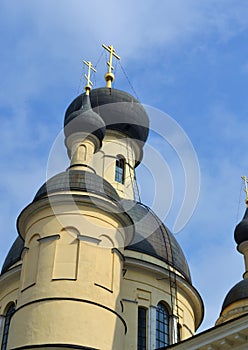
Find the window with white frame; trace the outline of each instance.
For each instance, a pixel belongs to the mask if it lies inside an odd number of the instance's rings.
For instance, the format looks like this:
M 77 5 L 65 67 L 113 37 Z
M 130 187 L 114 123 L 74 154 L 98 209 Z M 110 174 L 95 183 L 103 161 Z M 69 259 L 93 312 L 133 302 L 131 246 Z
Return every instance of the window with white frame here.
M 157 305 L 156 314 L 156 348 L 158 348 L 169 345 L 169 312 L 166 306 L 161 302 Z

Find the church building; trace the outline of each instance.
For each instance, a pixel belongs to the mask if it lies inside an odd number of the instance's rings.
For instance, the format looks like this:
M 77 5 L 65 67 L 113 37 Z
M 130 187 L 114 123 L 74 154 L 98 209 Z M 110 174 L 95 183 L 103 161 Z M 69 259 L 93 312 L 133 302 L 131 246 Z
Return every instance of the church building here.
M 123 350 L 144 350 L 167 349 L 183 350 L 248 349 L 248 208 L 241 223 L 236 227 L 235 236 L 239 252 L 244 255 L 246 270 L 243 280 L 231 289 L 224 300 L 221 313 L 214 327 L 199 334 L 194 335 L 203 320 L 204 308 L 202 299 L 192 282 L 189 267 L 183 252 L 174 236 L 156 214 L 137 198 L 135 170 L 142 161 L 143 149 L 149 133 L 149 116 L 140 102 L 127 92 L 113 88 L 113 60 L 119 58 L 113 47 L 103 45 L 109 54 L 108 69 L 105 75 L 106 87 L 92 89 L 91 72 L 94 68 L 90 61 L 84 61 L 88 69 L 85 92 L 74 99 L 67 108 L 64 119 L 65 144 L 69 159 L 64 171 L 47 180 L 38 190 L 31 202 L 23 209 L 17 220 L 18 236 L 7 254 L 0 274 L 0 341 L 2 350 L 42 349 Z

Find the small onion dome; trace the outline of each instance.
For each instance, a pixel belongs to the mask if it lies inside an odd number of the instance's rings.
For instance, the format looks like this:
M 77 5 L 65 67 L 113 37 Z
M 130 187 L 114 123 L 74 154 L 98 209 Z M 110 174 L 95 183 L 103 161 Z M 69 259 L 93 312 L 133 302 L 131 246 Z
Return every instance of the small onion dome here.
M 93 173 L 87 171 L 79 170 L 74 170 L 70 169 L 58 174 L 49 179 L 38 191 L 34 198 L 33 202 L 48 196 L 52 194 L 60 194 L 71 191 L 81 193 L 87 192 L 92 193 L 103 196 L 116 201 L 119 201 L 119 197 L 115 189 L 111 184 L 101 177 Z
M 105 135 L 105 124 L 103 120 L 99 114 L 95 113 L 92 109 L 89 95 L 84 94 L 79 96 L 80 98 L 80 105 L 78 109 L 75 109 L 69 113 L 67 113 L 64 122 L 64 131 L 66 138 L 75 133 L 82 132 L 95 135 L 98 139 L 101 145 L 103 139 Z
M 248 241 L 248 207 L 245 212 L 244 216 L 242 220 L 236 227 L 234 232 L 234 236 L 235 240 L 238 245 L 245 241 Z
M 102 88 L 93 89 L 90 94 L 90 97 L 92 108 L 101 116 L 105 123 L 107 129 L 119 131 L 136 140 L 140 141 L 142 147 L 147 139 L 149 130 L 149 119 L 147 114 L 140 102 L 127 92 L 111 88 L 104 87 Z M 65 122 L 71 114 L 80 108 L 82 96 L 80 94 L 69 106 L 65 115 Z
M 243 279 L 243 280 L 239 282 L 229 291 L 224 300 L 222 307 L 222 311 L 230 305 L 234 303 L 235 302 L 245 299 L 248 299 L 248 279 Z

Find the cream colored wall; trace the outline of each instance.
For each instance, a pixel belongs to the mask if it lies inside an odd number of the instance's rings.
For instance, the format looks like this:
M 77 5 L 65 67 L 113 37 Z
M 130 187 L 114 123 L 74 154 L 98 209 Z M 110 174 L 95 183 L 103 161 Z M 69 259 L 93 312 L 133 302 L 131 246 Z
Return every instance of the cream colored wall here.
M 120 283 L 122 276 L 122 253 L 126 233 L 122 227 L 122 220 L 110 212 L 102 210 L 81 200 L 76 205 L 69 200 L 67 204 L 62 200 L 51 207 L 45 202 L 35 203 L 23 213 L 20 225 L 26 248 L 23 255 L 23 266 L 21 278 L 21 286 L 17 296 L 17 306 L 11 322 L 8 345 L 10 349 L 34 344 L 53 343 L 82 345 L 106 350 L 123 349 L 124 338 L 126 327 L 125 322 L 122 317 L 122 308 L 120 294 Z M 29 212 L 33 213 L 30 217 Z
M 120 339 L 124 337 L 125 330 L 121 321 L 117 316 L 107 310 L 96 305 L 72 300 L 50 300 L 32 304 L 28 304 L 25 308 L 18 311 L 13 316 L 10 330 L 9 349 L 24 345 L 32 344 L 37 345 L 44 344 L 44 348 L 46 348 L 45 344 L 55 343 L 60 344 L 83 345 L 89 347 L 100 349 L 123 349 Z M 13 329 L 15 333 L 13 337 L 12 332 Z M 23 322 L 23 320 L 28 320 L 28 322 Z M 117 341 L 117 335 L 119 338 Z
M 156 308 L 159 302 L 164 301 L 171 313 L 171 291 L 168 276 L 163 275 L 155 267 L 156 262 L 160 269 L 163 267 L 165 273 L 168 267 L 165 263 L 147 255 L 132 251 L 125 251 L 126 262 L 124 267 L 126 271 L 122 284 L 122 288 L 121 293 L 124 306 L 124 314 L 127 325 L 127 336 L 125 339 L 125 350 L 137 349 L 137 345 L 138 305 L 147 308 L 148 316 L 148 327 L 147 338 L 148 350 L 152 350 L 156 348 Z M 187 293 L 185 288 L 182 288 L 182 278 L 178 275 L 177 289 L 178 309 L 179 322 L 181 326 L 181 340 L 186 339 L 192 336 L 195 332 L 196 324 L 195 310 L 197 309 L 200 314 L 202 313 L 200 301 L 198 299 L 198 295 L 193 296 L 195 291 L 191 290 L 193 294 Z M 174 314 L 177 313 L 174 299 Z M 141 262 L 146 260 L 146 265 Z M 147 267 L 150 262 L 150 269 Z M 188 282 L 184 281 L 185 285 Z
M 21 265 L 19 264 L 14 267 L 10 270 L 3 274 L 0 278 L 0 317 L 1 321 L 0 328 L 0 345 L 2 342 L 2 335 L 3 337 L 2 331 L 4 326 L 5 318 L 6 313 L 9 306 L 11 304 L 16 302 L 19 288 L 21 269 Z
M 90 164 L 96 171 L 96 173 L 107 180 L 117 191 L 121 198 L 134 199 L 134 175 L 135 159 L 139 159 L 140 155 L 140 150 L 136 142 L 128 138 L 124 134 L 114 131 L 110 131 L 108 130 L 104 139 L 103 144 L 101 150 L 94 155 L 91 163 Z M 126 159 L 125 176 L 124 185 L 119 183 L 115 181 L 115 169 L 116 159 L 117 155 L 121 155 Z
M 58 341 L 62 343 L 86 344 L 105 349 L 137 349 L 137 338 L 138 306 L 145 306 L 148 311 L 148 349 L 155 349 L 156 306 L 162 300 L 171 308 L 170 290 L 168 281 L 156 271 L 149 271 L 145 268 L 132 266 L 128 263 L 124 266 L 126 272 L 121 284 L 121 296 L 119 282 L 122 277 L 121 273 L 122 263 L 118 251 L 114 252 L 109 248 L 100 248 L 96 243 L 85 241 L 78 236 L 79 230 L 71 227 L 66 230 L 62 229 L 58 234 L 53 235 L 54 229 L 46 237 L 42 231 L 39 246 L 39 262 L 36 282 L 27 289 L 22 289 L 17 296 L 20 272 L 1 288 L 1 299 L 2 311 L 12 301 L 18 299 L 17 309 L 23 306 L 12 319 L 12 327 L 15 331 L 15 336 L 10 338 L 10 347 L 25 343 L 30 344 L 38 342 Z M 191 336 L 188 327 L 193 334 L 195 329 L 194 318 L 194 312 L 190 302 L 190 297 L 180 287 L 178 282 L 178 290 L 179 322 L 182 327 L 182 340 Z M 150 262 L 153 267 L 155 262 L 160 267 L 167 267 L 165 263 L 147 255 L 129 251 L 124 255 Z M 105 309 L 92 304 L 84 303 L 82 299 L 95 302 L 116 311 L 125 321 L 127 325 L 127 333 L 124 337 L 125 330 L 120 318 Z M 32 224 L 27 236 L 30 237 L 37 229 L 36 225 L 45 226 L 41 219 Z M 89 327 L 99 330 L 93 338 Z M 61 270 L 62 276 L 54 275 L 61 263 Z M 72 266 L 79 268 L 75 278 Z M 45 300 L 39 303 L 28 304 L 38 299 Z M 58 319 L 57 315 L 67 315 L 66 319 Z M 24 269 L 28 250 L 24 254 Z M 28 318 L 29 322 L 24 324 L 23 320 Z M 63 298 L 70 298 L 73 300 L 63 300 Z M 123 314 L 121 306 L 121 299 L 123 306 Z M 123 345 L 123 338 L 125 338 L 125 345 Z M 61 252 L 56 249 L 60 246 Z M 77 255 L 77 262 L 74 260 Z M 65 257 L 64 262 L 61 256 Z M 73 247 L 73 242 L 77 248 Z M 66 332 L 61 331 L 66 328 Z M 106 265 L 110 266 L 109 270 Z M 114 341 L 117 345 L 113 345 Z
M 20 266 L 6 273 L 0 277 L 0 315 L 5 315 L 5 312 L 7 307 L 11 302 L 15 302 L 16 301 L 19 288 L 20 276 L 21 266 Z
M 171 308 L 170 286 L 166 277 L 167 264 L 153 257 L 133 251 L 125 251 L 126 261 L 124 268 L 126 272 L 122 279 L 123 260 L 120 254 L 125 237 L 121 222 L 112 214 L 78 203 L 76 212 L 74 205 L 70 206 L 63 200 L 54 211 L 48 206 L 43 205 L 43 208 L 29 208 L 33 216 L 25 215 L 21 224 L 26 241 L 23 257 L 23 266 L 20 289 L 17 294 L 19 283 L 17 278 L 10 283 L 5 283 L 1 297 L 1 305 L 6 306 L 9 302 L 17 299 L 17 311 L 12 320 L 9 341 L 9 348 L 31 344 L 37 344 L 53 342 L 84 345 L 106 350 L 123 349 L 128 350 L 137 348 L 137 336 L 138 306 L 145 306 L 148 311 L 148 350 L 155 349 L 156 306 L 162 300 Z M 195 330 L 195 318 L 196 310 L 201 313 L 199 301 L 182 286 L 183 276 L 178 272 L 178 300 L 179 322 L 182 327 L 182 339 L 188 338 Z M 125 322 L 127 327 L 127 333 L 125 336 Z M 66 319 L 60 316 L 66 314 Z

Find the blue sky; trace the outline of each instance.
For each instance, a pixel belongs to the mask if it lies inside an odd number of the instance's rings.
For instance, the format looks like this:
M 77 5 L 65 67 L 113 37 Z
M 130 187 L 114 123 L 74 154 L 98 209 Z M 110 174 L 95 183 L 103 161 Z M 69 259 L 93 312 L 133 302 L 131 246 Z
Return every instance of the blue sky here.
M 201 182 L 199 201 L 194 214 L 188 224 L 176 236 L 182 247 L 189 262 L 194 284 L 201 294 L 205 303 L 206 312 L 202 330 L 213 325 L 219 314 L 222 302 L 227 291 L 242 278 L 244 270 L 243 257 L 237 252 L 233 238 L 233 229 L 242 216 L 245 209 L 240 177 L 248 174 L 247 127 L 248 101 L 247 97 L 248 85 L 248 8 L 246 0 L 213 0 L 129 1 L 98 1 L 85 2 L 77 0 L 45 0 L 41 1 L 21 0 L 2 0 L 0 6 L 1 53 L 0 75 L 1 171 L 0 261 L 4 260 L 6 252 L 16 236 L 15 220 L 21 209 L 28 204 L 46 178 L 47 160 L 55 139 L 61 131 L 65 110 L 74 97 L 81 91 L 82 59 L 90 60 L 95 63 L 100 59 L 95 79 L 96 87 L 104 86 L 105 57 L 100 44 L 113 44 L 121 58 L 121 63 L 131 83 L 131 88 L 121 68 L 117 65 L 115 87 L 132 93 L 136 92 L 141 102 L 168 114 L 181 126 L 193 144 L 200 164 Z M 168 164 L 174 181 L 174 200 L 171 211 L 165 221 L 169 227 L 173 227 L 184 189 L 182 183 L 183 175 L 170 149 L 156 134 L 152 133 L 148 141 L 148 148 L 156 149 Z M 152 204 L 154 189 L 151 175 L 145 175 L 141 182 L 141 195 L 146 204 Z M 163 189 L 159 189 L 159 195 L 166 197 L 170 190 L 165 184 Z

